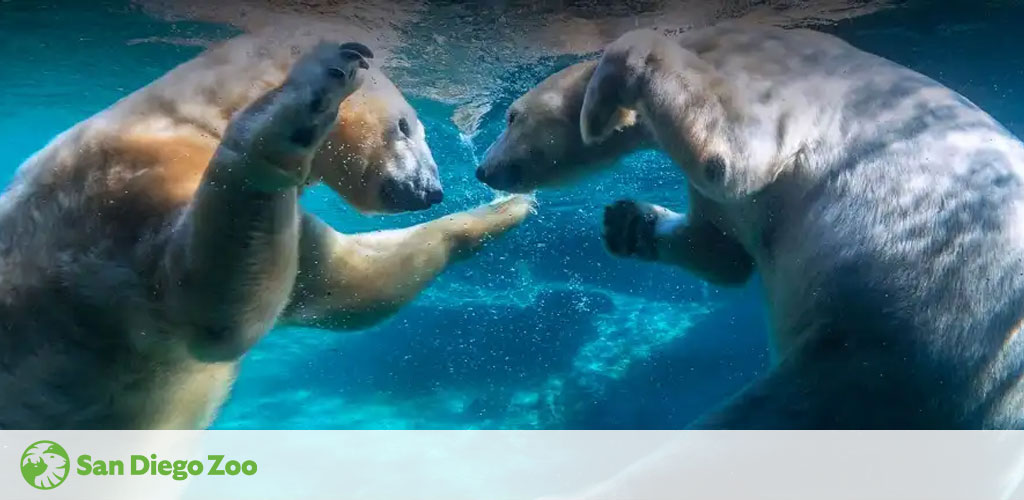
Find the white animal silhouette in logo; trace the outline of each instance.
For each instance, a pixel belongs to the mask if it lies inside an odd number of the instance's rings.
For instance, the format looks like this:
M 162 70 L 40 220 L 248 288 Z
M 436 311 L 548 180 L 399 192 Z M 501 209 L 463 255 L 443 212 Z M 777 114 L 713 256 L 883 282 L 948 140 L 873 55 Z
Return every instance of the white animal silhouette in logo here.
M 27 467 L 37 467 L 41 464 L 45 464 L 45 470 L 33 478 L 35 486 L 42 489 L 50 489 L 61 483 L 67 475 L 67 459 L 59 453 L 59 446 L 49 441 L 42 441 L 35 444 L 25 452 L 22 465 L 23 469 Z

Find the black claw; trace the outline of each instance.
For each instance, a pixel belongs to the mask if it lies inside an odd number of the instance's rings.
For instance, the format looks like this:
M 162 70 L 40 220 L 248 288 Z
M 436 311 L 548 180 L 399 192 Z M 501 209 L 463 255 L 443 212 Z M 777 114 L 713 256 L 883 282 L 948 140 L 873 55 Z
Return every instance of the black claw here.
M 337 79 L 346 79 L 347 75 L 344 70 L 336 67 L 330 67 L 326 69 L 330 76 Z
M 372 51 L 366 46 L 360 43 L 356 42 L 348 42 L 340 45 L 340 50 L 345 51 L 351 51 L 355 52 L 364 58 L 369 59 L 373 59 L 374 55 Z

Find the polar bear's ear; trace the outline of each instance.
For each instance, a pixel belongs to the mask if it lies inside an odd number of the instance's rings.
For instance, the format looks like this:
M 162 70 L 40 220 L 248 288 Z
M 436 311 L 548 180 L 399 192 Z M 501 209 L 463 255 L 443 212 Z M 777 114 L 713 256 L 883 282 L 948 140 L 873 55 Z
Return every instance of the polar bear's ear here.
M 619 131 L 636 125 L 638 121 L 638 115 L 636 110 L 625 108 L 619 108 L 613 118 L 612 122 L 610 123 L 613 131 Z
M 619 107 L 607 113 L 607 118 L 601 117 L 596 121 L 592 118 L 588 118 L 586 114 L 581 121 L 581 133 L 584 143 L 588 145 L 593 145 L 601 143 L 614 133 L 636 125 L 638 121 L 638 116 L 636 110 L 622 107 Z M 595 115 L 592 111 L 590 117 Z

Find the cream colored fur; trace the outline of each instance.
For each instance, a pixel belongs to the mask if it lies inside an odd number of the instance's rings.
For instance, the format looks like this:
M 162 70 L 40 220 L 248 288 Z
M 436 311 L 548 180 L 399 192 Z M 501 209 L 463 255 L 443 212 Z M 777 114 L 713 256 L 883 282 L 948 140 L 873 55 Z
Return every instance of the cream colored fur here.
M 418 119 L 394 86 L 379 70 L 358 68 L 370 59 L 350 45 L 317 45 L 313 39 L 242 36 L 208 51 L 65 132 L 24 163 L 0 200 L 0 428 L 202 428 L 209 424 L 229 392 L 240 359 L 273 325 L 283 323 L 351 330 L 379 322 L 412 299 L 451 263 L 469 255 L 484 241 L 519 224 L 531 208 L 528 199 L 515 198 L 405 229 L 345 236 L 298 207 L 298 193 L 307 184 L 323 180 L 363 211 L 401 211 L 383 195 L 385 182 L 414 195 L 441 187 Z
M 590 171 L 633 149 L 654 146 L 666 152 L 683 171 L 690 183 L 690 206 L 686 215 L 630 199 L 605 209 L 605 240 L 614 254 L 678 265 L 716 284 L 744 284 L 755 269 L 760 273 L 771 322 L 772 368 L 757 381 L 695 425 L 713 428 L 1019 428 L 1024 426 L 1024 336 L 1019 335 L 1024 317 L 1024 145 L 990 116 L 957 93 L 924 76 L 823 33 L 728 23 L 670 39 L 650 31 L 631 31 L 607 47 L 599 63 L 587 62 L 553 76 L 511 106 L 518 114 L 481 166 L 483 180 L 517 178 L 509 186 L 544 186 L 554 170 Z M 515 166 L 530 156 L 543 157 L 544 176 Z M 518 128 L 532 116 L 562 130 Z M 560 93 L 570 105 L 552 108 L 550 92 Z M 545 144 L 549 137 L 571 137 L 562 144 Z M 621 120 L 635 110 L 638 127 Z

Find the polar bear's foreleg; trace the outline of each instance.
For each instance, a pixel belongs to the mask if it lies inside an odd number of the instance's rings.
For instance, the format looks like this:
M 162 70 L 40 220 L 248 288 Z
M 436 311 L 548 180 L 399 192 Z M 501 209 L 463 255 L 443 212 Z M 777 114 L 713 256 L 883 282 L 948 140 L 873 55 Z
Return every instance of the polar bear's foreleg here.
M 660 147 L 685 173 L 689 181 L 705 196 L 713 201 L 730 202 L 746 198 L 773 182 L 789 157 L 778 152 L 772 135 L 760 129 L 752 137 L 743 110 L 734 105 L 731 85 L 709 64 L 671 39 L 651 30 L 635 30 L 625 34 L 607 47 L 588 84 L 580 117 L 581 135 L 587 144 L 601 143 L 625 127 L 622 110 L 635 110 L 641 121 L 652 132 Z
M 350 235 L 341 234 L 316 217 L 307 214 L 303 216 L 299 268 L 291 300 L 281 320 L 283 324 L 338 330 L 349 330 L 369 327 L 387 318 L 413 299 L 452 263 L 469 256 L 485 242 L 519 225 L 532 209 L 532 200 L 523 196 L 517 196 L 407 228 Z
M 840 319 L 819 319 L 797 336 L 800 340 L 783 352 L 767 371 L 738 393 L 690 425 L 694 429 L 769 430 L 872 429 L 904 430 L 992 428 L 982 419 L 983 415 L 961 398 L 949 397 L 960 385 L 958 376 L 927 368 L 906 371 L 908 359 L 913 359 L 917 348 L 912 342 L 893 339 L 873 327 L 870 313 L 854 304 L 845 303 L 834 306 L 844 310 L 847 316 Z M 926 356 L 919 356 L 914 366 L 927 367 L 923 362 Z
M 612 254 L 622 257 L 629 257 L 679 266 L 711 283 L 726 286 L 743 285 L 753 273 L 753 260 L 738 242 L 708 221 L 699 219 L 689 221 L 687 216 L 653 204 L 629 200 L 621 200 L 606 207 L 604 215 L 603 236 L 607 248 Z
M 298 259 L 299 221 L 298 188 L 307 178 L 312 157 L 335 122 L 338 106 L 361 84 L 361 69 L 368 67 L 369 49 L 359 44 L 323 44 L 314 48 L 296 63 L 283 84 L 260 98 L 233 117 L 199 187 L 171 233 L 161 270 L 160 291 L 167 305 L 168 319 L 188 335 L 187 344 L 191 353 L 203 361 L 236 360 L 272 326 L 285 305 L 294 282 Z

